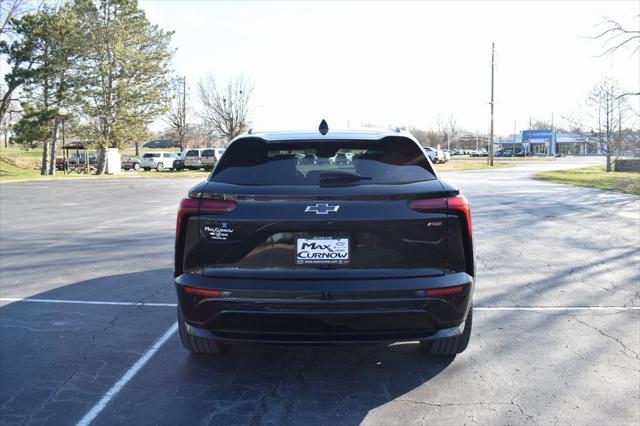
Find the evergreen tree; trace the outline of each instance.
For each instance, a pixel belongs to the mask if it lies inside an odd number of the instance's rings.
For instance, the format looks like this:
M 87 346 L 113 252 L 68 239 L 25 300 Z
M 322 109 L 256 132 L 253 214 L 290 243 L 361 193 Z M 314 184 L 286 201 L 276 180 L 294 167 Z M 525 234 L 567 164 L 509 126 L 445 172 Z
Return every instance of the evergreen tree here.
M 79 84 L 84 113 L 92 120 L 92 136 L 99 146 L 97 171 L 98 175 L 105 170 L 106 147 L 119 147 L 140 137 L 147 125 L 164 112 L 170 80 L 170 63 L 173 52 L 170 48 L 171 33 L 161 30 L 158 26 L 150 24 L 143 11 L 138 8 L 137 0 L 100 0 L 96 3 L 90 0 L 77 0 L 75 4 L 76 11 L 81 17 L 81 30 L 90 47 L 79 68 Z

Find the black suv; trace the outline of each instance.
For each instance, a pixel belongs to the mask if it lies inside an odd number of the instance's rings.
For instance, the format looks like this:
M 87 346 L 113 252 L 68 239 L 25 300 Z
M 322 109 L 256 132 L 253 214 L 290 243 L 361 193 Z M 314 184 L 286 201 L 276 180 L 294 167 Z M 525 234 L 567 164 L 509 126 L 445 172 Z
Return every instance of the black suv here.
M 229 341 L 247 341 L 295 343 L 357 343 L 417 341 L 431 354 L 453 355 L 466 349 L 471 333 L 474 266 L 471 217 L 468 203 L 456 187 L 439 178 L 420 145 L 410 134 L 399 131 L 325 132 L 244 134 L 233 141 L 220 159 L 208 180 L 194 187 L 180 203 L 177 221 L 175 252 L 175 280 L 179 302 L 179 328 L 182 342 L 188 350 L 200 353 L 220 353 Z M 310 155 L 321 161 L 305 162 Z M 349 162 L 334 160 L 349 157 Z

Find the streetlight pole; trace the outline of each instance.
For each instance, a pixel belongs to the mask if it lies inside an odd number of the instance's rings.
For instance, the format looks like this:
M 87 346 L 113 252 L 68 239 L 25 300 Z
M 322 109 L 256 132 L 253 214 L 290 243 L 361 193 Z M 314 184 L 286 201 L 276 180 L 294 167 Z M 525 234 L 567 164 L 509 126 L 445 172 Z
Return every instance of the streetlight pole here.
M 494 138 L 494 74 L 495 52 L 495 43 L 492 43 L 491 76 L 491 100 L 490 104 L 491 110 L 490 136 L 489 145 L 489 164 L 492 168 L 494 164 L 494 148 L 493 144 Z

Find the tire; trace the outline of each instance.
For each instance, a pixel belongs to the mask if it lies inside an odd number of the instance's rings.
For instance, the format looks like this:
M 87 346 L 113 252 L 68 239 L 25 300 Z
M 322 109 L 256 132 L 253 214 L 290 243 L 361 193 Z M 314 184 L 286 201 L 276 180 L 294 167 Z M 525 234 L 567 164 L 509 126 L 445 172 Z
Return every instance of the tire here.
M 463 352 L 467 347 L 470 340 L 472 327 L 472 320 L 473 308 L 472 306 L 465 322 L 464 331 L 460 336 L 421 342 L 421 347 L 428 355 L 455 355 Z
M 150 171 L 150 168 L 146 167 L 145 166 L 144 171 Z
M 157 162 L 156 169 L 159 173 L 160 172 L 164 170 L 164 164 L 162 162 L 159 162 L 158 164 Z
M 133 170 L 138 171 L 140 170 L 140 164 L 138 163 L 134 163 L 133 168 Z
M 187 331 L 185 320 L 181 308 L 178 306 L 178 316 L 179 332 L 182 344 L 186 350 L 192 353 L 205 354 L 220 354 L 224 352 L 225 348 L 222 342 L 216 341 L 217 340 L 206 339 L 190 335 Z

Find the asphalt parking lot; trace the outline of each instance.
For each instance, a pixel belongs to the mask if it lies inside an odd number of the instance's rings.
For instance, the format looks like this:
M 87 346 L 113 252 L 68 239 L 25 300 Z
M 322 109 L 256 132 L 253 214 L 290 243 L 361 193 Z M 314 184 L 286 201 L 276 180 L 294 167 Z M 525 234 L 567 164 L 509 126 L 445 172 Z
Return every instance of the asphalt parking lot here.
M 555 163 L 526 163 L 510 169 L 446 173 L 445 177 L 461 187 L 472 203 L 478 272 L 473 333 L 468 350 L 454 359 L 424 356 L 415 344 L 373 345 L 351 347 L 236 345 L 223 357 L 192 356 L 183 350 L 175 331 L 176 307 L 171 274 L 176 203 L 197 180 L 185 179 L 130 179 L 27 182 L 0 184 L 0 423 L 5 424 L 255 424 L 636 424 L 640 423 L 640 197 L 530 180 L 536 170 L 582 166 L 586 160 L 563 159 Z

